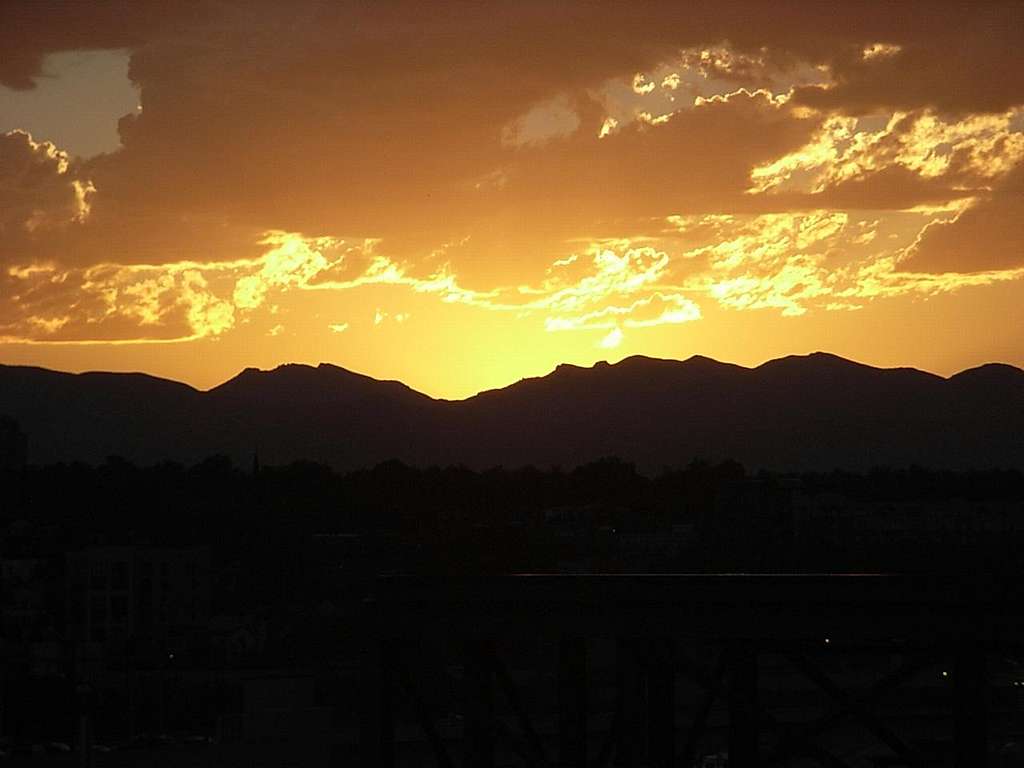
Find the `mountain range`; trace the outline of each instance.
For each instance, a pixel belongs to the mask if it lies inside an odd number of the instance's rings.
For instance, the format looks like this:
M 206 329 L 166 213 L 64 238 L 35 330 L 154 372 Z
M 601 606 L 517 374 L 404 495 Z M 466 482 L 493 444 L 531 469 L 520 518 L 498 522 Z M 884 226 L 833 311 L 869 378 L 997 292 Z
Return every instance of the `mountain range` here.
M 752 469 L 796 470 L 918 465 L 936 468 L 1024 468 L 1024 371 L 1009 365 L 989 364 L 946 378 L 909 368 L 879 369 L 824 353 L 781 358 L 750 369 L 697 356 L 682 361 L 633 356 L 616 364 L 600 363 L 588 368 L 560 364 L 552 373 L 457 401 L 433 399 L 398 382 L 377 380 L 333 365 L 283 365 L 267 372 L 251 368 L 209 391 L 142 374 L 98 373 L 69 374 L 34 367 L 0 366 L 0 413 L 13 417 L 29 437 L 29 462 L 83 461 L 95 464 L 114 454 L 143 465 L 168 460 L 190 463 L 221 453 L 246 466 L 255 452 L 269 465 L 309 459 L 345 470 L 393 459 L 416 465 L 569 467 L 614 454 L 648 471 L 688 463 L 695 458 L 737 460 Z

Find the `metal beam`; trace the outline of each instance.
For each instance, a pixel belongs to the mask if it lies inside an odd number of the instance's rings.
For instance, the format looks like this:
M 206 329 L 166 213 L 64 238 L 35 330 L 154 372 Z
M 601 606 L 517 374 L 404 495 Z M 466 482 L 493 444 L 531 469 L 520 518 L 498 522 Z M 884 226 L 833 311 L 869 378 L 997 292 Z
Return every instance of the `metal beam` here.
M 424 732 L 434 754 L 437 765 L 441 768 L 454 768 L 454 765 L 436 728 L 429 706 L 420 693 L 414 682 L 410 671 L 396 650 L 394 657 L 394 664 L 399 682 L 404 691 L 412 702 L 420 725 Z
M 361 668 L 361 688 L 362 720 L 360 730 L 360 749 L 362 757 L 362 764 L 368 768 L 395 768 L 395 733 L 393 675 L 390 642 L 372 636 L 364 647 Z
M 518 693 L 516 685 L 504 663 L 498 655 L 494 653 L 492 661 L 499 686 L 502 690 L 516 718 L 520 728 L 525 735 L 527 743 L 532 754 L 530 759 L 536 764 L 544 766 L 549 765 L 543 744 L 533 725 L 528 713 Z
M 824 768 L 850 768 L 850 765 L 820 745 L 809 741 L 802 744 L 800 750 L 794 753 L 795 756 L 806 756 L 816 761 Z M 776 733 L 781 733 L 785 739 L 786 726 L 778 722 L 770 713 L 762 711 L 760 720 L 765 726 Z
M 845 721 L 853 718 L 853 713 L 843 706 L 837 711 L 806 724 L 786 728 L 784 736 L 774 750 L 765 760 L 766 765 L 775 765 L 801 752 L 802 746 L 812 744 L 815 738 L 839 726 Z M 936 659 L 930 655 L 916 658 L 905 659 L 899 668 L 881 678 L 872 685 L 866 695 L 857 699 L 863 708 L 872 708 L 888 693 L 895 689 L 921 671 L 935 664 Z
M 910 765 L 916 765 L 920 762 L 917 754 L 896 734 L 890 729 L 867 707 L 837 685 L 816 665 L 805 656 L 793 655 L 788 657 L 794 667 L 817 685 L 846 710 L 855 719 L 895 753 Z
M 559 767 L 564 768 L 587 768 L 587 646 L 585 638 L 577 636 L 562 636 L 559 642 L 558 680 L 559 716 Z
M 681 759 L 681 765 L 690 766 L 696 761 L 699 744 L 702 738 L 715 701 L 719 693 L 726 670 L 726 653 L 720 653 L 710 676 L 706 678 L 702 675 L 704 693 L 690 726 Z
M 729 680 L 728 684 L 730 768 L 759 768 L 759 719 L 757 650 L 751 642 L 735 641 L 729 645 Z
M 616 662 L 617 684 L 621 701 L 621 715 L 617 732 L 615 755 L 615 768 L 634 768 L 640 764 L 643 741 L 641 734 L 641 711 L 644 681 L 643 672 L 637 657 L 637 640 L 633 638 L 620 637 L 617 644 Z
M 618 735 L 621 728 L 623 716 L 623 697 L 621 687 L 617 685 L 613 716 L 597 759 L 596 768 L 606 768 L 610 763 L 619 739 Z
M 984 642 L 973 642 L 965 638 L 957 645 L 953 675 L 954 696 L 955 748 L 955 768 L 988 768 L 988 693 L 986 648 Z
M 675 761 L 675 718 L 676 700 L 674 654 L 674 642 L 669 638 L 657 638 L 649 641 L 647 659 L 647 694 L 649 767 L 654 768 L 673 768 Z
M 466 728 L 464 743 L 466 768 L 493 768 L 495 757 L 495 732 L 493 696 L 493 640 L 489 637 L 476 636 L 467 639 L 465 660 L 466 704 L 465 720 Z

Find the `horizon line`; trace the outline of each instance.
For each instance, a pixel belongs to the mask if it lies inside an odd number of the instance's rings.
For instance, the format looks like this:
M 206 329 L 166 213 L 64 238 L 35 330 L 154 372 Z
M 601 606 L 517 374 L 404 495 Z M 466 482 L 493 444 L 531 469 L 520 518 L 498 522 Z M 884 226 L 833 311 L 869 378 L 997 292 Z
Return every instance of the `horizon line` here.
M 607 367 L 615 367 L 630 361 L 642 360 L 682 364 L 703 360 L 722 366 L 754 371 L 770 364 L 790 359 L 831 358 L 853 365 L 878 371 L 913 371 L 947 381 L 968 372 L 991 366 L 1005 367 L 1024 372 L 1024 368 L 1003 361 L 991 361 L 961 369 L 947 376 L 910 365 L 886 366 L 874 365 L 823 350 L 817 350 L 807 353 L 795 353 L 767 359 L 755 365 L 748 365 L 720 360 L 698 352 L 686 358 L 670 358 L 639 354 L 628 355 L 613 362 L 606 360 L 598 360 L 588 366 L 565 362 L 558 363 L 547 373 L 531 376 L 525 376 L 501 386 L 484 389 L 462 397 L 438 397 L 416 389 L 400 379 L 390 378 L 381 378 L 328 361 L 321 361 L 317 363 L 287 362 L 266 369 L 255 366 L 246 366 L 233 375 L 205 389 L 184 381 L 138 370 L 61 370 L 38 365 L 27 365 L 0 363 L 0 368 L 33 369 L 71 376 L 103 375 L 118 376 L 142 376 L 187 387 L 199 393 L 209 393 L 237 379 L 248 372 L 271 373 L 289 367 L 316 369 L 326 367 L 340 370 L 349 374 L 381 383 L 398 384 L 415 393 L 436 401 L 449 402 L 461 402 L 492 392 L 498 392 L 523 382 L 547 378 L 562 369 L 592 370 Z

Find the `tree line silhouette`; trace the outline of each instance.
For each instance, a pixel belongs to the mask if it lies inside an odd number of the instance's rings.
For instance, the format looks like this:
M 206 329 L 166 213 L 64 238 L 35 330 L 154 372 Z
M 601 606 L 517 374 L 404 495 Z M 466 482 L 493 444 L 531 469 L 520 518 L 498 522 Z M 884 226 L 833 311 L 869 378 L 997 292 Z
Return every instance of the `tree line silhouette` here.
M 249 591 L 253 602 L 301 586 L 305 594 L 325 593 L 334 587 L 311 575 L 302 585 L 289 583 L 302 574 L 274 575 L 274 564 L 301 562 L 328 537 L 343 535 L 360 542 L 363 575 L 400 570 L 443 574 L 558 569 L 568 558 L 611 570 L 650 569 L 714 570 L 755 565 L 769 570 L 848 566 L 917 569 L 935 561 L 924 554 L 918 564 L 909 550 L 898 561 L 884 562 L 885 541 L 855 556 L 796 531 L 799 499 L 842 498 L 845 504 L 865 509 L 874 526 L 884 528 L 884 517 L 913 504 L 920 508 L 957 501 L 970 514 L 983 517 L 991 504 L 1001 509 L 1003 533 L 1013 532 L 1024 513 L 1024 475 L 1017 470 L 937 471 L 917 467 L 784 475 L 746 472 L 739 463 L 694 460 L 682 469 L 668 469 L 649 477 L 615 456 L 573 468 L 501 468 L 477 471 L 458 466 L 417 468 L 392 460 L 364 470 L 341 473 L 321 464 L 299 462 L 283 466 L 239 467 L 223 456 L 214 456 L 192 466 L 168 463 L 140 467 L 115 456 L 98 465 L 72 464 L 25 466 L 10 460 L 4 465 L 0 523 L 8 532 L 19 521 L 34 530 L 31 540 L 10 534 L 3 539 L 4 556 L 28 555 L 29 550 L 67 551 L 97 545 L 180 546 L 202 544 L 212 548 L 214 563 L 244 563 L 256 582 Z M 656 542 L 674 538 L 684 543 L 656 556 L 642 556 L 620 544 L 642 535 Z M 0 433 L 7 435 L 4 456 L 16 455 L 22 439 L 8 420 Z M 963 552 L 968 548 L 956 534 L 965 523 L 949 523 L 945 545 Z M 919 544 L 933 550 L 940 545 L 930 540 Z

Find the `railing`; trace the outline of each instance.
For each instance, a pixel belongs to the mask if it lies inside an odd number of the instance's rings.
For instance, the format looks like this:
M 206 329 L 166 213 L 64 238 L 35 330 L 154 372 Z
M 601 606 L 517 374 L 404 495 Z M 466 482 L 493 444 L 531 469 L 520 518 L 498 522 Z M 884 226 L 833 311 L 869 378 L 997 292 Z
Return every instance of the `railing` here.
M 451 582 L 397 576 L 381 578 L 365 609 L 366 649 L 362 701 L 361 764 L 391 768 L 404 760 L 396 746 L 396 723 L 400 716 L 419 724 L 425 751 L 437 765 L 491 768 L 500 760 L 517 765 L 690 767 L 697 764 L 715 718 L 730 768 L 795 764 L 798 758 L 836 767 L 866 764 L 863 753 L 852 762 L 831 736 L 854 725 L 875 748 L 874 765 L 985 767 L 991 750 L 988 658 L 1015 653 L 1024 643 L 1024 609 L 1018 584 L 879 574 L 767 575 L 754 574 L 516 575 Z M 514 651 L 514 638 L 550 638 L 551 657 L 520 660 L 518 670 L 545 666 L 556 690 L 545 699 L 517 682 L 504 658 Z M 944 709 L 950 734 L 925 745 L 899 732 L 909 718 L 900 714 L 920 707 Z M 803 715 L 790 722 L 772 710 L 777 691 L 765 682 L 767 663 L 773 680 L 786 680 Z M 438 703 L 438 679 L 455 678 L 457 708 L 462 710 L 460 734 L 440 726 L 453 718 Z M 838 657 L 880 659 L 874 672 L 837 673 L 829 668 Z M 592 657 L 597 637 L 614 651 L 603 683 L 600 662 Z M 808 716 L 803 701 L 825 703 L 824 712 Z M 1002 707 L 1016 706 L 1013 697 L 1001 696 Z M 614 693 L 607 701 L 598 694 L 606 688 Z M 923 674 L 933 689 L 920 687 Z

